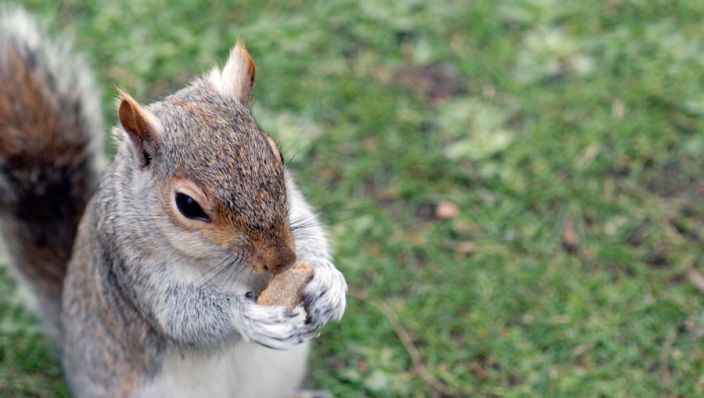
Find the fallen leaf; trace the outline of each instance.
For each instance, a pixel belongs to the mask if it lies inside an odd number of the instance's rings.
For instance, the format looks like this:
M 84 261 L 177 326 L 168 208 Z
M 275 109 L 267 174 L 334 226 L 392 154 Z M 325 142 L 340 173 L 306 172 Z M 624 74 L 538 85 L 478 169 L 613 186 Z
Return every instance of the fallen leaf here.
M 486 372 L 482 366 L 478 363 L 474 362 L 470 364 L 470 368 L 480 380 L 486 380 L 488 376 Z
M 625 113 L 625 107 L 624 103 L 621 99 L 617 98 L 612 101 L 611 106 L 611 110 L 612 116 L 618 119 L 622 119 L 624 117 Z
M 459 254 L 466 255 L 471 254 L 477 251 L 477 244 L 471 241 L 462 241 L 460 242 L 452 241 L 445 242 L 445 246 L 450 249 Z
M 435 211 L 436 218 L 443 219 L 449 219 L 456 218 L 460 214 L 460 210 L 458 206 L 454 203 L 447 201 L 442 201 L 437 204 Z
M 697 270 L 693 268 L 688 273 L 688 278 L 691 283 L 702 293 L 704 293 L 704 276 Z
M 562 233 L 562 244 L 564 249 L 569 253 L 573 254 L 577 252 L 579 248 L 579 241 L 574 229 L 574 223 L 572 218 L 568 216 L 565 220 Z
M 357 361 L 356 365 L 356 369 L 361 373 L 366 373 L 368 372 L 370 368 L 368 363 L 365 361 Z

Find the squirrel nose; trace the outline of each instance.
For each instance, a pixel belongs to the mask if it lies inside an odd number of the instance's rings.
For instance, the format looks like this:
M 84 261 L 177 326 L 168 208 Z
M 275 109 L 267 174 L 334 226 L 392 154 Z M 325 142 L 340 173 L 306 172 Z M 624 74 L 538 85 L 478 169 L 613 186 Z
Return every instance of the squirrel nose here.
M 271 251 L 271 255 L 267 257 L 269 257 L 265 262 L 264 267 L 267 271 L 272 273 L 277 274 L 283 271 L 292 266 L 296 259 L 295 253 L 292 248 L 286 247 L 279 247 Z

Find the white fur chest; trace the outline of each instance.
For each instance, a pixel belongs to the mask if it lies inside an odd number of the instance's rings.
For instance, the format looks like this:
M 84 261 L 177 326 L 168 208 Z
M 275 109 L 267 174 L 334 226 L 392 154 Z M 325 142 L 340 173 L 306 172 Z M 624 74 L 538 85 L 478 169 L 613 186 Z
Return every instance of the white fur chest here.
M 164 358 L 161 370 L 154 379 L 146 383 L 135 396 L 142 398 L 170 397 L 174 398 L 197 397 L 222 398 L 226 397 L 249 398 L 262 398 L 291 397 L 299 388 L 304 375 L 308 349 L 307 343 L 288 351 L 276 351 L 245 342 L 239 342 L 231 346 L 208 350 L 188 350 L 171 347 Z

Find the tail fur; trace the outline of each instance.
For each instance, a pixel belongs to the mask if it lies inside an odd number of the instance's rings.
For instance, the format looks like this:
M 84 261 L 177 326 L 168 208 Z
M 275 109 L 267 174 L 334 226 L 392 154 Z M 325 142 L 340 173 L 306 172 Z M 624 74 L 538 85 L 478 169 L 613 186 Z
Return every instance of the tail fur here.
M 39 315 L 47 321 L 51 333 L 60 331 L 60 308 L 63 281 L 78 225 L 86 204 L 97 187 L 98 179 L 97 159 L 100 153 L 102 124 L 97 92 L 93 87 L 91 75 L 80 59 L 71 56 L 68 42 L 49 40 L 26 13 L 19 9 L 1 9 L 0 14 L 0 229 L 13 266 L 34 297 Z

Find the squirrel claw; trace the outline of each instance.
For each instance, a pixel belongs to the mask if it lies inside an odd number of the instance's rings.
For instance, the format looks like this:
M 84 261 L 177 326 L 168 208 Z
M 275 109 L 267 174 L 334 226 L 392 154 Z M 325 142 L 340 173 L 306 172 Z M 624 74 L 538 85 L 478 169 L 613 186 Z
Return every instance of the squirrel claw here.
M 317 271 L 314 275 L 313 280 L 307 285 L 303 292 L 304 302 L 304 306 L 306 313 L 305 323 L 311 325 L 317 329 L 318 328 L 331 320 L 340 320 L 343 314 L 346 306 L 346 299 L 345 295 L 347 286 L 343 276 L 339 271 L 332 269 L 333 270 Z

